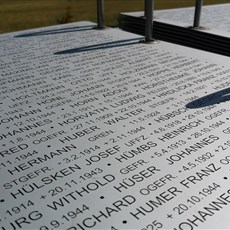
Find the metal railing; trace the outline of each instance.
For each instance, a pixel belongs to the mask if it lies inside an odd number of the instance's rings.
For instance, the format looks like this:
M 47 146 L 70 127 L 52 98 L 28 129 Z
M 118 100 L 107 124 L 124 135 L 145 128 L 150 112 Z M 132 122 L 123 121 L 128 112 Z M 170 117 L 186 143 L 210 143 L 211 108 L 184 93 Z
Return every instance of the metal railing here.
M 200 23 L 201 11 L 203 3 L 203 0 L 196 0 L 195 7 L 194 20 L 193 24 L 193 28 L 200 28 Z
M 145 26 L 145 42 L 148 43 L 154 41 L 153 36 L 153 8 L 154 0 L 145 0 L 144 7 L 144 13 L 146 21 Z M 99 29 L 103 29 L 105 28 L 104 21 L 104 0 L 97 0 L 97 28 Z M 200 28 L 200 23 L 201 11 L 203 3 L 203 0 L 196 0 L 195 7 L 194 20 L 192 29 L 193 28 Z
M 98 29 L 102 29 L 105 28 L 104 23 L 104 0 L 97 0 L 97 27 Z
M 145 26 L 145 42 L 148 43 L 153 41 L 153 0 L 145 0 L 145 17 L 146 21 Z
M 153 0 L 145 0 L 145 16 L 146 20 L 145 31 L 145 42 L 147 42 L 148 43 L 153 41 Z M 103 29 L 105 28 L 104 21 L 104 0 L 97 0 L 97 28 L 99 29 Z

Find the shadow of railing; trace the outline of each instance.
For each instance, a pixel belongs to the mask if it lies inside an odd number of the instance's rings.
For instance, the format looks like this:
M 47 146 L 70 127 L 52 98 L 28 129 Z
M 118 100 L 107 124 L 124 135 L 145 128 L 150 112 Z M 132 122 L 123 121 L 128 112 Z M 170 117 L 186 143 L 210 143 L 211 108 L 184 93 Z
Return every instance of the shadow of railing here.
M 217 104 L 228 101 L 230 100 L 230 88 L 229 88 L 222 90 L 212 94 L 210 94 L 206 96 L 202 97 L 187 104 L 186 107 L 192 109 L 200 108 Z
M 137 44 L 140 43 L 140 38 L 134 38 L 132 39 L 127 39 L 110 42 L 103 43 L 87 46 L 76 48 L 66 50 L 62 51 L 61 51 L 54 53 L 55 55 L 66 54 L 70 54 L 83 52 L 96 50 L 112 48 L 116 47 L 120 47 Z
M 36 32 L 23 34 L 17 35 L 14 37 L 30 37 L 37 36 L 50 35 L 66 33 L 74 32 L 78 32 L 83 31 L 90 30 L 96 26 L 90 25 L 86 26 L 79 26 L 66 28 L 58 29 L 49 30 Z

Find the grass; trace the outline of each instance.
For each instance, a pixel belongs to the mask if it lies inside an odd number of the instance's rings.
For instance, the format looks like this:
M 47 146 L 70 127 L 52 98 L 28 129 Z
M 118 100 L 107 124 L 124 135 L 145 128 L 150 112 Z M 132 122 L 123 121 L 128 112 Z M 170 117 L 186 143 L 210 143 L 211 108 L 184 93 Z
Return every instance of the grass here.
M 96 0 L 0 0 L 0 33 L 15 31 L 26 29 L 46 26 L 75 21 L 87 20 L 96 22 Z M 144 4 L 144 0 L 105 0 L 105 24 L 109 26 L 117 26 L 117 19 L 119 12 L 135 11 L 139 11 L 143 10 Z M 183 7 L 194 6 L 195 0 L 155 0 L 155 9 L 162 9 Z M 230 3 L 230 0 L 205 0 L 204 4 L 226 3 Z

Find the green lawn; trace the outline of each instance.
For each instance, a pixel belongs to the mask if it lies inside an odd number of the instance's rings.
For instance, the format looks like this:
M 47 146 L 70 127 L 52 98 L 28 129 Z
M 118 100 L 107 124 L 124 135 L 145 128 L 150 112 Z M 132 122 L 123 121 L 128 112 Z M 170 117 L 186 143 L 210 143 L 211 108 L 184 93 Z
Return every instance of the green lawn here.
M 26 29 L 58 24 L 61 23 L 85 20 L 96 21 L 96 0 L 0 0 L 0 33 L 15 31 Z M 119 12 L 134 11 L 139 11 L 143 10 L 144 0 L 104 0 L 105 4 L 105 23 L 109 26 L 117 26 L 117 17 Z M 193 6 L 196 0 L 155 0 L 155 9 L 162 9 Z M 204 4 L 226 3 L 230 3 L 230 0 L 204 0 Z

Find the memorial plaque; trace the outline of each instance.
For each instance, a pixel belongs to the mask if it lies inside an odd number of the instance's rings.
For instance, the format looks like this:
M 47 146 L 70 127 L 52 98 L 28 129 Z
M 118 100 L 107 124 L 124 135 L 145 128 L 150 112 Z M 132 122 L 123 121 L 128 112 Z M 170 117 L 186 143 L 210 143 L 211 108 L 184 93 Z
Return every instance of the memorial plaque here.
M 230 4 L 219 4 L 221 5 L 205 6 L 202 9 L 201 20 L 196 19 L 194 23 L 193 22 L 195 7 L 176 9 L 154 11 L 153 33 L 153 37 L 160 40 L 206 51 L 223 55 L 230 56 L 230 52 L 229 47 L 230 47 L 229 18 Z M 145 21 L 144 12 L 130 12 L 126 13 L 121 13 L 119 17 L 119 27 L 123 30 L 141 35 L 144 35 L 145 31 Z M 199 22 L 200 26 L 195 28 L 193 24 Z
M 96 30 L 90 21 L 0 35 L 1 76 L 0 81 L 0 195 L 0 229 L 28 229 L 51 230 L 58 229 L 77 230 L 100 229 L 136 229 L 140 230 L 157 229 L 189 230 L 194 229 L 228 229 L 230 225 L 229 213 L 230 209 L 230 111 L 229 104 L 230 66 L 228 57 L 210 53 L 160 41 L 156 44 L 145 44 L 140 42 L 143 37 L 115 29 Z
M 218 34 L 222 36 L 230 37 L 230 20 L 229 16 L 230 8 L 230 4 L 218 4 L 216 5 L 204 5 L 202 8 L 201 21 L 200 23 L 202 28 L 200 29 L 204 32 Z M 154 20 L 180 26 L 191 27 L 193 22 L 194 16 L 194 7 L 188 7 L 184 8 L 180 8 L 161 10 L 154 10 Z M 144 12 L 127 12 L 122 14 L 130 16 L 139 17 L 144 16 Z
M 224 36 L 230 37 L 230 20 L 229 16 L 230 8 L 230 4 L 219 4 L 215 5 L 204 5 L 202 8 L 201 22 L 201 27 L 203 27 L 204 32 L 219 34 L 223 36 L 226 35 Z M 156 11 L 156 18 L 164 20 L 174 20 L 179 26 L 182 22 L 184 26 L 191 26 L 193 20 L 194 14 L 194 7 L 189 7 L 187 8 L 176 9 L 166 10 L 162 10 Z

